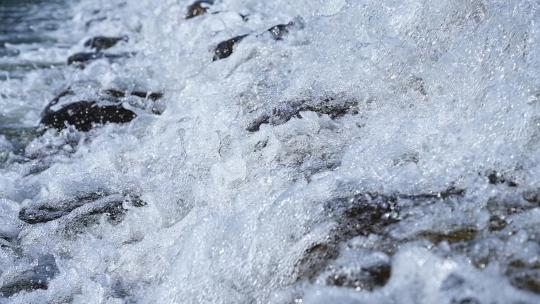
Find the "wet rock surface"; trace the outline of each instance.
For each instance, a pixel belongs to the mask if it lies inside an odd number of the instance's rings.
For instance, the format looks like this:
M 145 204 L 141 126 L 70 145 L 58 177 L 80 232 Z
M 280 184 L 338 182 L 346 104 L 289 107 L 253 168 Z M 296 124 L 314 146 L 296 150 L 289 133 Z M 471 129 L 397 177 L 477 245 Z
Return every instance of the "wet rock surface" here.
M 269 29 L 268 30 L 274 40 L 281 40 L 289 33 L 289 29 L 293 24 L 294 23 L 289 23 L 287 24 L 279 24 L 274 26 Z
M 390 278 L 391 274 L 391 265 L 383 263 L 383 264 L 374 265 L 354 271 L 347 270 L 341 272 L 338 270 L 333 274 L 327 277 L 326 282 L 327 285 L 340 287 L 351 288 L 357 290 L 363 290 L 372 291 L 378 288 L 385 286 Z
M 304 28 L 304 20 L 300 17 L 298 17 L 294 19 L 296 20 L 283 24 L 278 24 L 273 26 L 267 30 L 267 33 L 269 33 L 271 38 L 277 41 L 283 40 L 286 36 L 288 36 L 291 31 L 296 31 L 300 30 Z
M 311 111 L 321 115 L 327 115 L 334 120 L 348 114 L 358 114 L 358 104 L 356 101 L 342 100 L 344 99 L 330 97 L 330 98 L 307 100 L 298 100 L 286 102 L 275 108 L 269 113 L 262 114 L 247 126 L 246 130 L 250 132 L 255 132 L 259 130 L 262 125 L 267 124 L 274 126 L 281 125 L 287 122 L 294 117 L 301 118 L 300 112 L 305 111 Z
M 506 274 L 509 278 L 511 284 L 521 289 L 538 294 L 540 294 L 540 265 L 538 262 L 534 263 L 529 263 L 519 260 L 512 260 L 508 265 L 506 272 Z
M 104 91 L 104 92 L 109 95 L 116 98 L 121 98 L 125 97 L 129 95 L 136 96 L 142 98 L 149 99 L 154 101 L 158 100 L 163 97 L 163 94 L 158 92 L 154 92 L 134 91 L 128 92 L 116 89 L 108 89 Z
M 234 49 L 238 43 L 248 36 L 249 35 L 240 35 L 224 41 L 218 43 L 214 50 L 213 62 L 214 61 L 215 61 L 227 58 L 234 52 Z
M 116 89 L 108 89 L 103 91 L 105 98 L 101 97 L 97 93 L 95 97 L 98 101 L 76 101 L 62 105 L 58 105 L 65 96 L 76 96 L 72 89 L 67 89 L 55 97 L 47 106 L 42 114 L 40 125 L 46 128 L 53 128 L 59 130 L 65 129 L 69 126 L 73 126 L 77 129 L 85 132 L 90 130 L 96 126 L 111 123 L 121 124 L 129 122 L 137 116 L 134 111 L 126 108 L 123 104 L 121 99 L 127 96 L 133 96 L 152 101 L 157 101 L 162 97 L 162 93 L 154 92 L 134 91 L 128 92 Z M 58 109 L 52 110 L 56 107 Z
M 93 61 L 100 59 L 105 59 L 110 62 L 116 61 L 120 59 L 123 59 L 131 57 L 135 54 L 131 53 L 124 53 L 112 54 L 101 52 L 82 52 L 71 55 L 67 59 L 67 64 L 75 66 L 81 68 L 85 68 L 87 64 Z
M 215 2 L 211 0 L 203 0 L 201 1 L 196 1 L 187 7 L 187 11 L 186 14 L 185 19 L 188 19 L 203 15 L 207 12 L 209 7 Z
M 100 36 L 96 36 L 85 41 L 84 46 L 99 51 L 111 48 L 115 46 L 118 43 L 122 41 L 126 42 L 128 40 L 127 36 L 116 37 Z M 68 63 L 69 65 L 69 61 L 68 59 Z
M 24 291 L 29 292 L 38 289 L 48 289 L 48 281 L 54 277 L 59 271 L 53 255 L 42 255 L 37 260 L 37 266 L 19 273 L 17 273 L 8 278 L 2 278 L 3 283 L 0 287 L 0 296 L 6 297 L 10 297 L 20 292 Z
M 84 131 L 89 131 L 96 125 L 102 125 L 108 123 L 125 123 L 129 122 L 135 118 L 136 114 L 132 111 L 125 108 L 121 105 L 110 105 L 102 106 L 93 101 L 82 101 L 70 104 L 57 111 L 45 113 L 41 119 L 40 124 L 48 128 L 53 128 L 60 130 L 67 128 L 68 125 L 72 125 L 79 130 Z
M 29 207 L 23 208 L 19 213 L 19 218 L 23 221 L 30 224 L 35 224 L 44 223 L 65 217 L 72 222 L 81 221 L 95 215 L 107 214 L 108 218 L 112 221 L 116 221 L 121 219 L 123 213 L 126 211 L 122 205 L 126 203 L 134 207 L 141 207 L 147 205 L 137 197 L 126 196 L 119 194 L 109 194 L 101 192 L 95 193 L 81 194 L 73 198 L 65 200 L 39 202 Z

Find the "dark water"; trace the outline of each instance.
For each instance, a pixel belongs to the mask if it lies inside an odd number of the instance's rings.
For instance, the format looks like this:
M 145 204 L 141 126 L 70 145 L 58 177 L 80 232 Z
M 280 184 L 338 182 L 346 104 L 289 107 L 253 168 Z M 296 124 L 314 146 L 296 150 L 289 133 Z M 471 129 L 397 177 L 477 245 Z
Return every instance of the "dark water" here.
M 60 41 L 54 35 L 56 31 L 60 29 L 62 22 L 69 18 L 65 0 L 0 0 L 0 80 L 11 78 L 21 78 L 28 71 L 38 68 L 46 68 L 50 64 L 44 64 L 40 61 L 35 61 L 24 59 L 17 59 L 21 52 L 18 48 L 23 47 L 27 50 L 33 50 L 55 46 L 62 46 Z

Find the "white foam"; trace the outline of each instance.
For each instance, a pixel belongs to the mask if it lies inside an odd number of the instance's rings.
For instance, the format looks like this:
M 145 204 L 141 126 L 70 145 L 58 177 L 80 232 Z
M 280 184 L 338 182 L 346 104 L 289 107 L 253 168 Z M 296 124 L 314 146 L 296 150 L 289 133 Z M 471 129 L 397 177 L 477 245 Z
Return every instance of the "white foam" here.
M 82 0 L 71 7 L 73 18 L 57 33 L 62 41 L 71 41 L 69 49 L 22 47 L 19 59 L 59 63 L 69 53 L 83 50 L 82 41 L 94 35 L 129 35 L 130 41 L 108 52 L 134 51 L 138 54 L 122 63 L 94 62 L 83 70 L 63 66 L 27 73 L 24 77 L 0 82 L 0 113 L 21 126 L 35 125 L 44 106 L 57 94 L 74 83 L 164 92 L 165 112 L 160 116 L 144 113 L 125 126 L 107 125 L 86 135 L 66 133 L 61 136 L 49 133 L 28 146 L 26 156 L 46 151 L 46 171 L 27 175 L 29 164 L 12 164 L 0 170 L 0 201 L 25 206 L 42 199 L 58 199 L 106 188 L 114 192 L 137 191 L 148 206 L 130 209 L 121 224 L 113 225 L 104 220 L 74 238 L 52 232 L 56 224 L 21 225 L 16 218 L 17 206 L 2 216 L 0 233 L 20 234 L 20 244 L 26 251 L 54 253 L 60 270 L 47 289 L 15 295 L 12 303 L 45 303 L 67 298 L 74 303 L 121 303 L 124 296 L 138 303 L 283 303 L 302 297 L 305 303 L 449 303 L 460 297 L 473 297 L 489 303 L 536 302 L 539 296 L 514 288 L 497 265 L 483 269 L 471 266 L 468 254 L 414 240 L 395 251 L 390 282 L 373 293 L 296 280 L 294 276 L 298 263 L 309 246 L 326 241 L 335 221 L 323 207 L 340 193 L 374 192 L 415 194 L 442 191 L 453 185 L 467 190 L 464 202 L 414 208 L 389 234 L 403 242 L 424 230 L 445 230 L 464 225 L 486 225 L 488 197 L 505 194 L 506 188 L 488 186 L 483 174 L 490 169 L 512 174 L 524 188 L 537 188 L 540 184 L 538 113 L 540 34 L 537 22 L 540 6 L 534 1 L 390 1 L 220 1 L 211 9 L 219 13 L 183 20 L 188 1 L 158 1 Z M 257 133 L 244 130 L 259 116 L 291 100 L 323 98 L 332 95 L 359 101 L 359 115 L 347 114 L 338 119 L 305 110 L 279 126 L 263 124 Z M 532 261 L 538 258 L 539 246 L 531 234 L 537 221 L 534 210 L 516 217 L 512 227 L 519 237 L 478 242 L 478 253 L 493 247 L 497 257 L 515 256 Z M 281 42 L 257 35 L 276 24 L 283 24 L 302 16 L 305 28 L 294 30 Z M 230 58 L 212 62 L 213 48 L 222 41 L 246 33 L 254 33 L 240 42 Z M 464 290 L 441 290 L 442 283 L 454 272 L 465 278 Z M 340 265 L 354 267 L 364 256 L 346 252 L 342 245 Z M 77 139 L 74 151 L 61 149 L 72 134 Z M 383 240 L 369 239 L 365 243 L 374 248 Z M 12 263 L 11 257 L 0 259 L 1 266 Z M 248 15 L 244 22 L 237 12 Z

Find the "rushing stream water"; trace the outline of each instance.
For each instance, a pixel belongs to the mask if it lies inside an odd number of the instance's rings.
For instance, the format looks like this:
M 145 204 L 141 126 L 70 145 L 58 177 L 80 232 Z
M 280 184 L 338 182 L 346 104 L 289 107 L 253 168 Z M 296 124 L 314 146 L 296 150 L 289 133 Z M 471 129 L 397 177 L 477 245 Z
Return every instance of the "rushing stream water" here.
M 351 0 L 220 0 L 199 2 L 179 0 L 0 0 L 0 303 L 446 303 L 451 304 L 540 303 L 540 2 L 528 0 L 383 1 Z

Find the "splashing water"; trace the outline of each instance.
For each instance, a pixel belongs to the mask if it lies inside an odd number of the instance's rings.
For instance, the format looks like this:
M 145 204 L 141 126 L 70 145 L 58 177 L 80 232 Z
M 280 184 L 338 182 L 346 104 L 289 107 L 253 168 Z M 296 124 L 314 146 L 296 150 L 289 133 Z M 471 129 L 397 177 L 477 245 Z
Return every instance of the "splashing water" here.
M 296 1 L 207 1 L 185 19 L 191 1 L 171 0 L 160 1 L 82 0 L 75 2 L 54 1 L 2 2 L 4 14 L 32 7 L 26 17 L 35 28 L 31 39 L 15 39 L 15 26 L 3 24 L 0 54 L 0 148 L 0 303 L 536 303 L 540 301 L 540 62 L 540 4 L 535 1 L 310 0 Z M 35 129 L 48 102 L 69 88 L 68 102 L 100 98 L 108 102 L 118 92 L 162 92 L 164 97 L 156 102 L 125 94 L 119 97 L 137 117 L 126 124 L 107 124 L 83 133 L 72 127 L 60 131 Z M 95 36 L 126 37 L 82 68 L 65 64 L 68 55 L 90 51 L 84 42 Z M 225 40 L 221 54 L 213 60 L 216 46 Z

